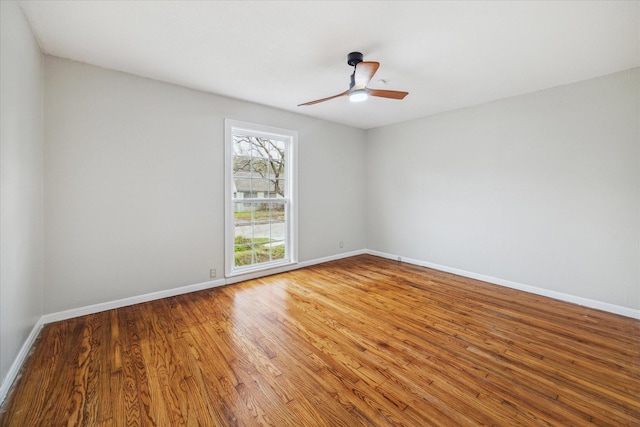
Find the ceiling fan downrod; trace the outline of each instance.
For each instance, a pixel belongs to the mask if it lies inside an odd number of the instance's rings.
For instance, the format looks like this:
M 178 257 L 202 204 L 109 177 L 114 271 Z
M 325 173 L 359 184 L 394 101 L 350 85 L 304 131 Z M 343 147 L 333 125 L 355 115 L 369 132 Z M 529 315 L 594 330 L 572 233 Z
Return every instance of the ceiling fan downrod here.
M 348 65 L 353 66 L 354 70 L 350 77 L 350 83 L 349 90 L 351 90 L 355 85 L 355 71 L 356 67 L 359 63 L 363 62 L 363 54 L 359 52 L 350 52 L 347 57 L 347 61 Z

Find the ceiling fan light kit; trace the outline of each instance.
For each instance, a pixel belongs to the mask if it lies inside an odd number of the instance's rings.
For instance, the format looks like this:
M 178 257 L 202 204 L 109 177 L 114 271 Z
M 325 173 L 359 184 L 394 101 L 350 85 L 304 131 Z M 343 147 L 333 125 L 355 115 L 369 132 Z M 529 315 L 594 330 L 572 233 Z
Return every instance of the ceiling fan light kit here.
M 352 102 L 362 102 L 367 100 L 368 99 L 368 95 L 366 89 L 358 89 L 351 91 L 349 94 L 349 100 Z
M 339 97 L 348 96 L 351 102 L 361 102 L 367 100 L 369 96 L 373 96 L 394 99 L 403 99 L 409 92 L 371 89 L 367 87 L 380 65 L 379 62 L 363 61 L 363 54 L 359 52 L 352 52 L 347 55 L 347 61 L 348 65 L 353 66 L 354 70 L 350 78 L 350 82 L 349 89 L 340 94 L 297 105 L 302 106 L 315 104 Z

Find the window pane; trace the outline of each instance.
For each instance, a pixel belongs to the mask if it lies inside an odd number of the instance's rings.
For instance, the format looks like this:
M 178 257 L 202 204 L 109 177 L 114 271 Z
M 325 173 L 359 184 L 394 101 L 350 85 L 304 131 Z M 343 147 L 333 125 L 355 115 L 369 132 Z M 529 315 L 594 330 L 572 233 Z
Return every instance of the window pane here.
M 271 239 L 270 243 L 272 260 L 279 260 L 285 258 L 286 250 L 285 239 L 286 235 L 285 214 L 285 202 L 273 202 L 270 204 L 271 208 Z
M 266 177 L 268 170 L 269 166 L 267 160 L 263 158 L 251 158 L 251 170 L 254 172 L 253 177 L 255 178 Z
M 272 157 L 276 158 L 277 157 L 284 157 L 284 153 L 286 148 L 286 144 L 284 141 L 278 140 L 270 140 L 272 151 L 271 149 L 271 153 L 273 153 Z
M 234 221 L 235 225 L 234 236 L 234 264 L 237 268 L 238 266 L 251 265 L 253 262 L 253 254 L 252 247 L 253 229 L 252 222 L 253 212 L 252 214 L 253 204 L 244 202 L 240 203 L 236 202 L 234 205 Z
M 264 198 L 268 198 L 272 196 L 270 190 L 271 184 L 270 180 L 264 179 L 253 179 L 252 182 L 253 197 Z
M 272 242 L 277 241 L 284 241 L 285 239 L 286 233 L 284 217 L 284 203 L 271 203 L 271 220 L 270 239 Z
M 247 156 L 234 156 L 233 161 L 233 165 L 234 175 L 239 171 L 249 172 L 250 171 L 251 157 Z
M 271 255 L 272 256 L 272 260 L 280 260 L 285 258 L 285 243 L 284 241 L 280 241 L 278 242 L 272 242 L 271 247 L 272 252 Z
M 253 253 L 251 247 L 251 243 L 250 239 L 240 237 L 236 237 L 235 241 L 236 243 L 234 246 L 234 265 L 237 267 L 242 266 L 249 265 L 253 264 Z
M 285 203 L 283 202 L 272 202 L 271 205 L 271 221 L 284 221 L 285 219 Z
M 235 224 L 234 237 L 234 264 L 236 267 L 250 265 L 255 263 L 254 238 L 254 229 L 256 204 L 251 202 L 236 202 L 234 214 Z
M 270 219 L 269 203 L 254 203 L 253 216 L 254 220 L 254 224 L 268 223 Z
M 252 221 L 252 207 L 253 207 L 251 203 L 240 202 L 236 202 L 234 205 L 234 223 L 236 226 L 241 225 L 246 225 Z M 239 234 L 236 228 L 236 236 Z
M 271 198 L 277 198 L 278 196 L 276 192 L 277 190 L 277 180 L 269 180 L 269 193 Z
M 273 196 L 271 197 L 278 198 L 282 198 L 286 197 L 285 193 L 286 187 L 286 181 L 283 179 L 273 180 Z
M 250 152 L 252 157 L 257 158 L 264 157 L 263 154 L 263 150 L 261 146 L 260 138 L 254 137 L 249 137 L 248 139 L 251 146 L 251 150 Z
M 251 144 L 246 136 L 238 135 L 233 135 L 233 150 L 234 156 L 251 156 Z

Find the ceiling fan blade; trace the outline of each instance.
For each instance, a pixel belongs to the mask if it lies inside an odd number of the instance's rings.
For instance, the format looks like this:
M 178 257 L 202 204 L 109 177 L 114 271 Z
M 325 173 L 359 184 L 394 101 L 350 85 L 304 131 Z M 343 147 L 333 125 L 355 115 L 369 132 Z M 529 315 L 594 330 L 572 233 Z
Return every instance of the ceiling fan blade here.
M 357 64 L 355 68 L 354 81 L 355 82 L 354 89 L 363 88 L 367 85 L 379 67 L 380 64 L 377 62 L 371 62 L 365 61 Z
M 316 104 L 322 102 L 336 98 L 348 95 L 349 91 L 345 91 L 345 92 L 329 97 L 316 100 L 301 104 L 297 105 L 299 106 L 303 106 Z
M 379 97 L 395 99 L 404 99 L 408 93 L 403 91 L 384 90 L 374 89 L 367 89 L 367 93 L 371 96 L 375 96 Z

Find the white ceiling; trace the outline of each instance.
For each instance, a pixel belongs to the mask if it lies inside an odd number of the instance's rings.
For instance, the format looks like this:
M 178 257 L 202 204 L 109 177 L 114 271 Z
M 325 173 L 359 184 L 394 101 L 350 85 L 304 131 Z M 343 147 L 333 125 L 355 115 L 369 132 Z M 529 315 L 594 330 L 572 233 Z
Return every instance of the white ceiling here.
M 640 1 L 475 1 L 469 2 L 441 1 L 163 1 L 22 1 L 21 5 L 44 53 L 53 55 L 341 123 L 367 129 L 569 83 L 640 66 Z M 375 98 L 353 105 L 345 97 L 312 106 L 297 107 L 304 102 L 337 94 L 347 89 L 352 69 L 346 63 L 346 54 L 352 51 L 362 51 L 366 60 L 382 63 L 370 86 L 410 92 L 403 101 Z

